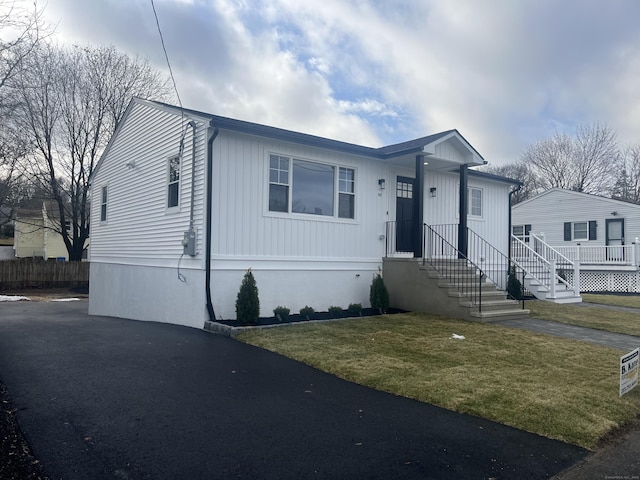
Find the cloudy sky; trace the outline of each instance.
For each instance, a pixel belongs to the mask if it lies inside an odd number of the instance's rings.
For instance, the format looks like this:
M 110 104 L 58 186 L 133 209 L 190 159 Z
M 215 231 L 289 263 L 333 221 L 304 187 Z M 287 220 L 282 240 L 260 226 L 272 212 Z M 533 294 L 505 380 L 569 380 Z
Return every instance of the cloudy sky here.
M 456 127 L 493 166 L 513 162 L 530 143 L 559 131 L 571 134 L 578 123 L 601 122 L 615 130 L 621 143 L 640 143 L 640 2 L 631 0 L 351 0 L 153 0 L 184 107 L 375 147 L 403 141 Z M 167 70 L 150 0 L 48 0 L 45 10 L 46 20 L 57 25 L 56 36 L 58 42 L 115 46 L 128 54 L 143 56 L 163 71 Z

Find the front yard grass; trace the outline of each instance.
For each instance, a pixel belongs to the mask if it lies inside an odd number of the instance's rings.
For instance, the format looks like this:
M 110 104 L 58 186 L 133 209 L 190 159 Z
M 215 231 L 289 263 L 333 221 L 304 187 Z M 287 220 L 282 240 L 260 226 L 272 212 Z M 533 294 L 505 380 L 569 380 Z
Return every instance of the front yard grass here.
M 576 304 L 556 304 L 540 300 L 525 301 L 525 308 L 529 309 L 532 317 L 601 330 L 636 336 L 640 336 L 640 314 L 624 311 L 615 310 L 603 307 L 591 306 L 587 307 Z M 610 295 L 583 295 L 583 300 L 587 302 L 600 303 L 604 305 L 630 306 L 640 304 L 640 297 L 629 297 Z
M 276 328 L 245 331 L 237 336 L 240 340 L 284 355 L 362 385 L 436 405 L 459 412 L 484 417 L 498 422 L 591 449 L 609 432 L 632 422 L 640 412 L 640 387 L 620 399 L 618 363 L 621 351 L 576 341 L 496 325 L 468 322 L 425 314 L 399 314 L 334 322 L 292 325 Z M 452 339 L 453 333 L 465 336 L 464 340 Z
M 625 307 L 640 309 L 640 295 L 624 295 L 590 294 L 581 294 L 584 302 Z

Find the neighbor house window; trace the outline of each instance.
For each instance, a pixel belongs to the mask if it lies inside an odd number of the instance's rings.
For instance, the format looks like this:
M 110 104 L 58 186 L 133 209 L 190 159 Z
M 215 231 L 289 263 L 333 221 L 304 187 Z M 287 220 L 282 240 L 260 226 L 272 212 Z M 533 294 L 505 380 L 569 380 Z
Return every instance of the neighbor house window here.
M 168 164 L 168 200 L 167 204 L 168 208 L 175 207 L 179 205 L 179 191 L 180 169 L 180 157 L 176 156 L 169 159 Z
M 574 222 L 573 225 L 573 240 L 588 240 L 588 222 Z
M 512 235 L 524 242 L 529 242 L 530 236 L 531 227 L 530 223 L 525 225 L 512 225 Z
M 65 231 L 67 232 L 71 232 L 71 222 L 68 220 L 66 220 L 65 223 Z
M 469 191 L 469 214 L 473 216 L 482 217 L 482 189 L 470 187 L 468 191 Z
M 269 166 L 269 211 L 298 213 L 343 218 L 355 218 L 355 169 L 334 166 L 277 155 L 270 155 Z
M 103 185 L 101 192 L 101 209 L 100 218 L 101 222 L 105 222 L 107 219 L 107 187 Z
M 579 222 L 564 222 L 564 240 L 566 241 L 597 240 L 597 221 L 581 221 Z

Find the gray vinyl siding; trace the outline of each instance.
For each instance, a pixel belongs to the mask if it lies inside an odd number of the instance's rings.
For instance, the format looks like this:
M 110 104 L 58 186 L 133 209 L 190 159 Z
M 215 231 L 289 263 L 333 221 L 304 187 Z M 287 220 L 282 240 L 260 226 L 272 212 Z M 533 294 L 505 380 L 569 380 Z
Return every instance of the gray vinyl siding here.
M 172 210 L 167 210 L 167 164 L 169 157 L 178 154 L 181 134 L 181 116 L 155 108 L 151 108 L 143 104 L 134 104 L 126 119 L 127 128 L 121 130 L 103 158 L 99 169 L 92 180 L 92 193 L 94 200 L 91 212 L 91 261 L 122 261 L 126 263 L 144 263 L 152 259 L 156 264 L 176 263 L 182 252 L 181 240 L 189 225 L 191 184 L 192 132 L 189 127 L 185 139 L 185 146 L 181 164 L 179 196 L 179 207 Z M 196 227 L 201 233 L 203 222 L 204 148 L 206 135 L 205 124 L 198 123 L 196 158 L 196 197 L 194 213 Z M 106 185 L 108 189 L 107 222 L 100 222 L 101 188 Z M 202 246 L 202 238 L 198 238 L 198 252 Z M 134 162 L 135 168 L 126 167 L 128 162 Z
M 558 189 L 552 189 L 513 207 L 512 220 L 513 225 L 531 224 L 531 232 L 535 234 L 544 233 L 547 244 L 560 246 L 565 245 L 585 244 L 592 245 L 606 245 L 606 219 L 624 219 L 625 233 L 625 243 L 631 243 L 636 237 L 640 236 L 640 206 L 628 203 L 578 192 L 567 191 Z M 564 241 L 564 222 L 586 222 L 592 221 L 597 221 L 596 240 L 586 240 Z M 615 217 L 611 212 L 616 212 Z

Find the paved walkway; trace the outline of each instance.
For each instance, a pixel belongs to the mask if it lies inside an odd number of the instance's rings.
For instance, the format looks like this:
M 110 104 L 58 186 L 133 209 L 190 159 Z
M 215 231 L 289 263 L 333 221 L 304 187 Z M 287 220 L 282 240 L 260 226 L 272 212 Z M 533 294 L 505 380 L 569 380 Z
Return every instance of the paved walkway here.
M 172 325 L 88 316 L 86 302 L 64 303 L 24 302 L 0 305 L 0 380 L 6 385 L 23 432 L 51 479 L 282 479 L 537 479 L 548 478 L 586 457 L 586 450 L 475 417 L 459 414 L 416 401 L 379 392 L 340 379 L 268 351 L 199 330 Z
M 628 479 L 640 479 L 640 458 L 638 454 L 640 450 L 640 430 L 632 430 L 614 441 L 609 445 L 586 457 L 568 469 L 555 475 L 552 480 Z M 522 320 L 512 320 L 499 322 L 504 325 L 597 344 L 627 351 L 640 347 L 640 338 L 633 336 L 597 330 L 534 318 Z M 640 322 L 640 309 L 595 304 L 583 302 L 575 305 L 586 308 L 596 307 L 638 314 L 638 318 Z
M 640 347 L 640 338 L 628 335 L 598 330 L 535 318 L 500 321 L 499 324 L 552 335 L 561 337 L 574 339 L 623 350 L 630 350 Z M 638 313 L 640 322 L 640 310 Z

